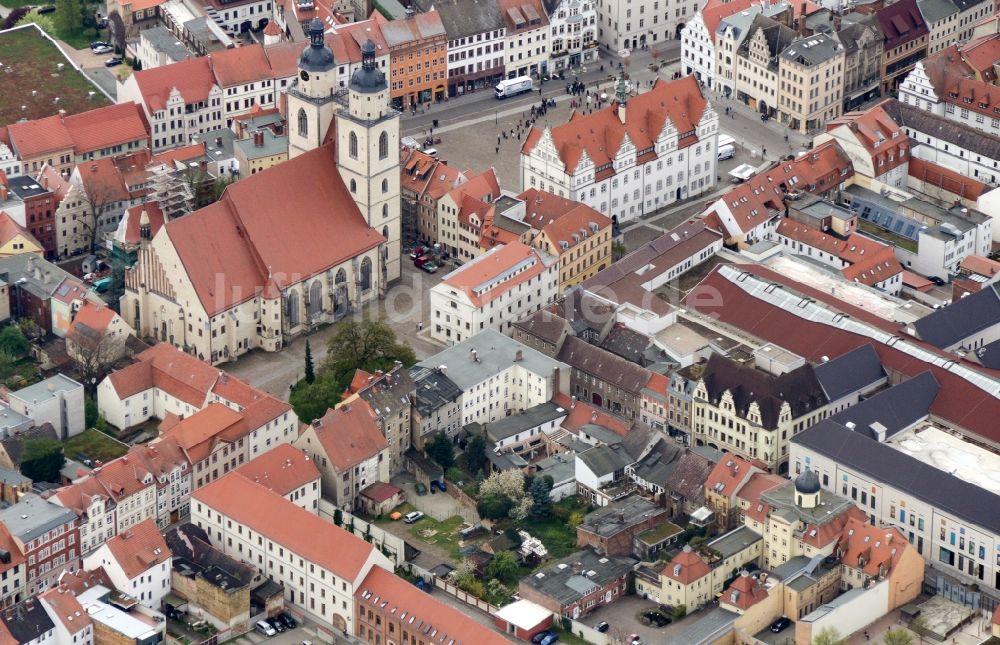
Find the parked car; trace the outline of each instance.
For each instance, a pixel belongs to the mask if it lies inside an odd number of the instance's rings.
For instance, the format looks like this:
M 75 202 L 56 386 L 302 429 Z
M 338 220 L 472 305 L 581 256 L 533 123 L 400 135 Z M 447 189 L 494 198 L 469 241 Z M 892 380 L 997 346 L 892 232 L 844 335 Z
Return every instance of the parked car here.
M 541 641 L 540 645 L 552 645 L 558 641 L 558 634 L 550 631 L 546 637 Z
M 100 55 L 109 54 L 114 52 L 114 49 L 108 45 L 104 45 L 99 47 L 93 48 L 92 51 L 95 55 Z
M 426 255 L 421 255 L 414 259 L 414 267 L 421 268 L 426 262 L 431 262 L 431 258 Z
M 255 629 L 260 633 L 268 637 L 272 637 L 276 635 L 277 631 L 265 620 L 259 620 L 255 625 Z
M 427 492 L 427 488 L 422 483 L 418 482 L 414 486 L 416 494 L 419 496 L 424 496 Z
M 938 286 L 943 286 L 947 284 L 945 280 L 937 276 L 929 276 L 928 279 L 930 281 L 934 284 Z
M 99 41 L 94 41 L 90 44 L 90 48 L 92 49 L 96 49 L 100 47 L 104 47 L 109 46 L 109 43 L 102 41 L 97 40 Z
M 283 612 L 277 617 L 288 630 L 295 629 L 298 625 L 297 621 L 287 612 Z
M 606 633 L 609 629 L 609 624 L 605 621 L 601 621 L 595 625 L 594 629 L 601 633 Z
M 406 514 L 404 518 L 404 522 L 408 524 L 412 524 L 418 521 L 424 517 L 424 513 L 419 511 L 413 511 Z
M 787 616 L 783 616 L 770 625 L 770 630 L 773 633 L 779 633 L 791 625 L 791 621 Z
M 656 627 L 663 627 L 672 623 L 671 619 L 656 611 L 648 611 L 643 613 L 643 617 L 652 625 Z
M 284 624 L 280 621 L 278 617 L 272 617 L 267 619 L 269 624 L 278 632 L 281 633 L 285 632 L 287 629 Z
M 416 246 L 409 254 L 411 259 L 416 259 L 424 255 L 427 251 L 426 247 L 420 246 Z
M 444 480 L 435 480 L 431 482 L 431 487 L 432 489 L 436 488 L 443 492 L 447 492 L 447 486 Z
M 532 637 L 532 641 L 535 645 L 539 645 L 547 638 L 554 633 L 550 631 L 543 631 L 536 634 Z
M 124 61 L 119 57 L 113 57 L 104 62 L 106 67 L 114 67 L 120 65 Z
M 42 6 L 37 8 L 36 10 L 38 14 L 46 14 L 54 12 L 56 9 L 56 7 L 51 5 Z
M 423 263 L 419 268 L 424 271 L 432 274 L 437 272 L 438 267 L 435 263 L 431 261 L 426 261 L 428 262 Z
M 422 577 L 418 577 L 414 583 L 417 588 L 427 593 L 431 593 L 432 589 L 432 585 L 423 579 Z

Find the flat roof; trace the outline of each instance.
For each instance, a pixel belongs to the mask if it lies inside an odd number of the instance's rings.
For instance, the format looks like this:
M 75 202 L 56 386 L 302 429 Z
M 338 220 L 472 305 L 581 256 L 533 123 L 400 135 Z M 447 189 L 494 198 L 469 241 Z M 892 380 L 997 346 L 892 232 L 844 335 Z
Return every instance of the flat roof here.
M 527 409 L 520 413 L 505 417 L 495 422 L 483 424 L 484 433 L 488 439 L 495 442 L 503 440 L 548 422 L 568 416 L 568 411 L 554 403 L 546 402 Z
M 130 639 L 143 639 L 151 637 L 158 632 L 156 628 L 126 612 L 120 610 L 107 603 L 103 600 L 111 591 L 102 585 L 97 585 L 86 590 L 76 598 L 87 612 L 91 619 Z
M 706 545 L 712 549 L 719 552 L 722 556 L 725 559 L 742 551 L 754 543 L 763 539 L 760 535 L 744 525 L 725 534 Z
M 11 393 L 10 395 L 27 402 L 38 403 L 55 397 L 57 393 L 72 391 L 78 389 L 82 389 L 82 385 L 70 378 L 61 374 L 57 374 L 44 380 Z
M 892 447 L 920 461 L 991 492 L 1000 494 L 1000 455 L 980 447 L 933 425 L 927 424 L 895 435 L 888 443 Z
M 496 617 L 509 623 L 526 630 L 531 630 L 553 615 L 552 611 L 528 600 L 522 599 L 501 607 L 495 614 Z

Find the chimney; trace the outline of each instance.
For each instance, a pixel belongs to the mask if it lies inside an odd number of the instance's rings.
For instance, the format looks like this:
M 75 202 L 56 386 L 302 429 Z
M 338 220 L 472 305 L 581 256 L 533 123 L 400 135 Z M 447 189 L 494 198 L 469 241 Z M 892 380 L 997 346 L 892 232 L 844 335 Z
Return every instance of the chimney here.
M 253 133 L 253 138 L 255 147 L 262 147 L 264 143 L 264 134 L 262 130 L 258 130 Z
M 521 362 L 523 359 L 523 352 L 521 349 L 517 349 L 515 354 L 514 361 L 515 362 Z
M 839 16 L 835 16 L 833 21 L 834 23 L 834 29 L 837 33 L 841 30 L 842 21 L 840 16 L 838 15 Z
M 221 136 L 217 137 L 216 136 L 215 143 L 217 147 L 222 147 L 222 141 L 223 141 Z M 803 4 L 804 8 L 805 4 Z
M 553 367 L 553 393 L 561 391 L 560 386 L 560 371 L 559 367 Z
M 438 372 L 442 375 L 446 375 L 447 373 L 447 366 L 443 364 L 437 368 Z
M 806 36 L 806 15 L 807 3 L 802 1 L 800 8 L 800 14 L 798 19 L 799 31 L 800 36 Z

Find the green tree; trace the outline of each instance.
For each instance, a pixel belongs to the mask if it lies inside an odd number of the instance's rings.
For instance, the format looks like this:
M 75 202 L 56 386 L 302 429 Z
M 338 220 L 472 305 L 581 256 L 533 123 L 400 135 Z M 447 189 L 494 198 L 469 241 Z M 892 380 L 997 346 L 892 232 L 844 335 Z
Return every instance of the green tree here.
M 395 333 L 388 324 L 380 320 L 366 320 L 362 321 L 349 320 L 341 322 L 328 344 L 328 366 L 339 376 L 346 374 L 353 375 L 356 368 L 370 372 L 391 370 L 396 360 L 408 368 L 416 362 L 415 354 L 409 345 L 398 342 Z
M 551 487 L 550 481 L 543 477 L 535 477 L 532 481 L 529 491 L 533 501 L 531 514 L 534 519 L 541 520 L 547 519 L 551 513 L 551 501 L 550 497 Z
M 56 10 L 54 20 L 55 26 L 59 33 L 65 36 L 78 30 L 82 25 L 82 8 L 79 0 L 56 0 Z
M 586 513 L 580 510 L 572 512 L 567 520 L 567 524 L 571 529 L 575 530 L 579 525 L 583 523 Z
M 32 11 L 25 15 L 18 21 L 17 26 L 33 23 L 37 25 L 41 29 L 50 35 L 55 33 L 55 25 L 52 19 L 49 15 L 44 15 L 40 14 L 36 11 Z
M 307 338 L 305 345 L 305 353 L 304 360 L 305 364 L 304 368 L 305 380 L 307 384 L 313 384 L 315 380 L 315 374 L 310 342 Z
M 900 628 L 901 629 L 891 629 L 884 634 L 882 640 L 885 645 L 911 645 L 914 641 L 913 635 L 908 630 Z
M 52 439 L 29 439 L 24 442 L 24 447 L 21 459 L 20 468 L 21 473 L 33 481 L 59 482 L 59 472 L 65 462 L 62 446 L 59 441 Z
M 334 524 L 339 527 L 343 525 L 343 514 L 342 510 L 338 508 L 339 509 L 335 509 L 333 519 Z
M 831 627 L 823 628 L 813 639 L 813 645 L 846 645 L 847 639 L 843 638 L 837 630 Z
M 1 352 L 15 359 L 23 357 L 29 351 L 29 344 L 21 328 L 15 323 L 4 328 L 0 335 L 0 352 Z
M 310 423 L 314 420 L 321 417 L 331 408 L 340 402 L 343 390 L 333 378 L 319 378 L 312 384 L 301 382 L 294 387 L 290 395 L 289 400 L 300 420 L 304 423 Z
M 487 565 L 486 573 L 488 577 L 494 578 L 503 583 L 505 583 L 515 580 L 518 576 L 519 568 L 517 560 L 511 552 L 507 551 L 499 551 Z
M 485 439 L 480 435 L 475 435 L 470 441 L 466 448 L 465 455 L 467 470 L 474 476 L 481 472 L 485 471 L 489 462 L 487 456 L 486 451 L 487 445 Z
M 438 432 L 433 437 L 425 446 L 425 450 L 428 456 L 440 465 L 446 470 L 454 465 L 454 448 L 452 442 L 444 432 Z
M 85 399 L 85 424 L 87 428 L 95 427 L 99 414 L 99 410 L 96 401 L 91 397 L 87 396 Z

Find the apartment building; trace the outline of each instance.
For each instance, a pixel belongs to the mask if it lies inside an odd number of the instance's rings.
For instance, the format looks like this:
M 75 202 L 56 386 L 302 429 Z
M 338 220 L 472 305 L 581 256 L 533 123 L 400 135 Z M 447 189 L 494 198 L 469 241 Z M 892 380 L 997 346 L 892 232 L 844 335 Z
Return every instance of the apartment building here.
M 446 375 L 447 367 L 428 368 L 416 366 L 410 369 L 410 375 L 415 385 L 415 393 L 412 414 L 411 433 L 411 445 L 419 450 L 423 450 L 426 441 L 436 433 L 442 432 L 454 442 L 458 442 L 462 409 L 462 390 Z
M 796 31 L 775 19 L 762 15 L 756 15 L 745 36 L 735 53 L 736 75 L 736 98 L 762 114 L 771 117 L 777 117 L 779 108 L 778 96 L 783 93 L 784 87 L 779 83 L 781 54 L 795 41 Z
M 443 343 L 460 342 L 486 329 L 493 329 L 505 334 L 514 322 L 552 303 L 559 292 L 559 263 L 555 257 L 519 242 L 513 242 L 490 250 L 451 272 L 430 290 L 431 322 L 431 336 Z
M 597 5 L 599 24 L 597 37 L 601 44 L 610 51 L 620 55 L 654 46 L 658 43 L 681 38 L 683 28 L 686 22 L 698 13 L 698 2 L 671 0 L 643 0 L 639 2 L 621 3 L 608 0 L 598 0 Z
M 447 0 L 443 3 L 421 0 L 413 6 L 424 12 L 434 9 L 438 12 L 447 37 L 447 56 L 448 96 L 460 96 L 475 90 L 492 87 L 504 74 L 506 29 L 498 2 L 478 3 L 473 0 Z
M 102 567 L 117 589 L 133 597 L 141 604 L 151 609 L 159 610 L 164 596 L 170 592 L 172 555 L 154 519 L 147 519 L 110 539 L 98 549 L 83 559 L 85 570 L 92 570 Z
M 349 405 L 356 400 L 362 400 L 368 403 L 374 416 L 375 423 L 388 444 L 385 459 L 388 463 L 388 472 L 393 476 L 404 467 L 403 456 L 410 446 L 412 402 L 416 386 L 407 371 L 398 360 L 390 371 L 383 373 L 379 371 L 372 375 L 358 369 L 349 394 L 337 407 Z
M 444 99 L 447 93 L 447 82 L 448 70 L 447 51 L 448 37 L 438 11 L 432 10 L 425 12 L 410 12 L 404 18 L 381 23 L 379 27 L 389 51 L 390 96 L 394 108 L 404 110 Z
M 705 33 L 699 35 L 700 30 L 694 24 L 691 36 L 691 52 L 700 47 L 708 51 L 706 43 L 707 39 L 714 39 L 713 59 L 704 61 L 703 66 L 714 65 L 715 88 L 728 98 L 737 95 L 738 68 L 741 64 L 738 55 L 757 17 L 762 15 L 787 24 L 791 19 L 792 7 L 784 1 L 765 5 L 753 4 L 741 10 L 729 13 L 728 8 L 734 3 L 725 3 L 713 9 L 703 12 L 703 20 L 707 20 Z M 714 32 L 708 30 L 718 14 L 719 16 Z M 694 61 L 698 57 L 692 53 L 691 57 Z
M 805 133 L 809 132 L 840 115 L 843 105 L 845 50 L 838 40 L 826 34 L 819 34 L 797 39 L 780 54 L 778 107 L 779 119 L 790 128 Z
M 551 69 L 557 71 L 597 61 L 599 55 L 598 50 L 597 3 L 593 0 L 557 0 L 553 5 L 546 5 L 550 27 L 550 51 Z
M 905 131 L 890 115 L 886 108 L 894 100 L 889 99 L 863 112 L 846 113 L 840 118 L 826 122 L 826 132 L 814 137 L 817 145 L 833 138 L 851 158 L 856 176 L 867 178 L 884 185 L 900 188 L 906 187 L 908 162 L 911 155 L 911 143 Z
M 507 78 L 530 75 L 534 77 L 547 73 L 549 65 L 549 47 L 550 25 L 542 0 L 500 0 L 501 16 L 505 25 L 505 71 Z
M 693 77 L 686 77 L 672 82 L 659 81 L 647 91 L 632 97 L 624 79 L 619 80 L 614 100 L 609 106 L 554 127 L 532 128 L 521 150 L 521 184 L 524 189 L 537 188 L 590 206 L 620 223 L 632 220 L 676 201 L 696 195 L 712 188 L 716 179 L 718 118 Z M 604 141 L 619 141 L 616 149 L 605 148 Z
M 465 181 L 456 181 L 457 185 L 437 200 L 437 235 L 433 238 L 439 241 L 449 252 L 466 260 L 474 258 L 480 254 L 483 231 L 496 215 L 495 203 L 502 197 L 495 169 L 491 168 L 477 175 L 464 176 Z M 449 182 L 446 176 L 444 180 L 438 179 L 442 183 Z
M 17 603 L 27 597 L 27 580 L 26 576 L 27 560 L 10 530 L 4 524 L 0 523 L 0 549 L 6 550 L 6 556 L 0 555 L 0 607 L 5 608 Z
M 928 38 L 929 33 L 927 25 L 919 10 L 916 0 L 902 0 L 884 7 L 875 13 L 883 34 L 883 52 L 881 72 L 882 86 L 882 94 L 887 96 L 898 88 L 919 61 L 927 56 Z
M 928 27 L 928 55 L 932 55 L 958 42 L 965 42 L 972 38 L 975 25 L 995 11 L 994 5 L 985 0 L 960 1 L 950 0 L 917 0 L 918 8 Z
M 285 601 L 319 624 L 332 628 L 333 632 L 357 635 L 355 597 L 368 573 L 375 567 L 391 570 L 391 562 L 374 546 L 241 475 L 231 473 L 192 493 L 192 523 L 205 531 L 214 545 L 230 557 L 250 563 L 269 579 L 282 585 Z
M 716 89 L 716 70 L 717 66 L 716 33 L 720 23 L 726 17 L 751 10 L 755 13 L 760 10 L 760 5 L 754 5 L 748 0 L 735 0 L 726 3 L 710 0 L 686 22 L 681 31 L 681 68 L 685 74 L 693 75 L 709 89 Z
M 34 494 L 26 494 L 16 503 L 0 511 L 0 521 L 15 540 L 19 551 L 25 562 L 24 577 L 24 597 L 33 596 L 55 584 L 62 572 L 80 569 L 80 554 L 78 521 L 75 513 Z

